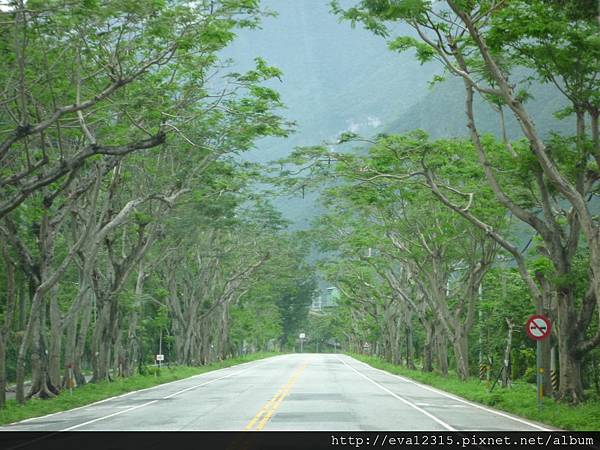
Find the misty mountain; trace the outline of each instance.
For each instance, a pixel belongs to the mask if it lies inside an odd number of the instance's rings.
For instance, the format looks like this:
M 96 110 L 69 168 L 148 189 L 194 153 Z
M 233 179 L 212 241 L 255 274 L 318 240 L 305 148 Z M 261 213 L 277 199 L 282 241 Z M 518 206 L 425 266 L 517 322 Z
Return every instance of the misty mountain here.
M 382 131 L 393 121 L 416 105 L 428 95 L 427 83 L 439 69 L 435 64 L 421 65 L 409 54 L 395 54 L 388 50 L 385 41 L 360 28 L 352 29 L 348 23 L 339 23 L 337 17 L 329 13 L 328 1 L 295 1 L 269 0 L 262 3 L 265 7 L 277 12 L 277 17 L 264 18 L 261 29 L 240 31 L 238 38 L 222 55 L 235 61 L 232 70 L 241 71 L 252 67 L 254 58 L 260 57 L 283 71 L 282 81 L 269 85 L 278 91 L 287 108 L 282 115 L 297 123 L 296 132 L 288 139 L 269 138 L 259 142 L 256 149 L 245 154 L 243 159 L 264 163 L 284 157 L 296 147 L 319 144 L 324 141 L 332 141 L 343 132 L 349 130 L 366 135 L 372 135 Z M 305 197 L 281 198 L 274 202 L 297 228 L 306 228 L 317 211 L 317 194 L 306 192 Z
M 456 77 L 449 77 L 444 81 L 428 88 L 427 93 L 405 111 L 395 118 L 390 118 L 385 129 L 386 133 L 403 133 L 416 129 L 422 129 L 434 138 L 467 136 L 468 132 L 466 126 L 464 86 L 462 80 Z M 568 134 L 573 132 L 574 121 L 570 119 L 558 120 L 553 116 L 556 111 L 566 106 L 566 102 L 555 87 L 550 85 L 533 84 L 526 88 L 531 97 L 527 102 L 527 106 L 542 134 L 547 135 L 551 130 L 562 133 Z M 498 113 L 487 104 L 480 97 L 476 97 L 475 110 L 475 119 L 480 132 L 501 135 L 501 129 Z M 522 137 L 521 131 L 517 122 L 509 111 L 505 110 L 506 126 L 509 139 L 517 139 Z M 525 78 L 527 74 L 522 71 L 517 73 L 518 80 Z
M 276 17 L 265 18 L 260 29 L 240 31 L 237 40 L 224 52 L 223 57 L 233 60 L 232 70 L 240 71 L 252 68 L 254 58 L 260 57 L 283 71 L 282 81 L 270 83 L 280 94 L 287 108 L 282 115 L 296 123 L 296 132 L 288 139 L 270 138 L 259 141 L 257 148 L 243 155 L 246 160 L 264 163 L 285 157 L 294 147 L 312 145 L 334 140 L 342 132 L 351 131 L 368 137 L 382 132 L 400 133 L 419 128 L 425 130 L 434 138 L 467 135 L 464 113 L 464 88 L 460 79 L 449 77 L 446 81 L 429 86 L 433 77 L 444 72 L 437 63 L 420 65 L 411 52 L 399 54 L 389 50 L 384 40 L 359 27 L 354 29 L 346 22 L 341 23 L 329 11 L 328 1 L 267 0 L 262 2 L 264 7 L 277 13 Z M 569 121 L 558 122 L 551 114 L 562 106 L 555 89 L 547 85 L 534 85 L 529 90 L 532 96 L 529 106 L 538 125 L 546 133 L 551 127 L 567 133 L 572 125 Z M 318 211 L 317 193 L 307 191 L 304 196 L 279 198 L 274 202 L 296 228 L 306 228 Z M 482 132 L 500 133 L 498 115 L 481 100 L 476 104 L 477 122 Z M 506 113 L 508 134 L 512 138 L 520 137 L 518 124 Z M 411 34 L 411 29 L 399 27 L 395 34 Z

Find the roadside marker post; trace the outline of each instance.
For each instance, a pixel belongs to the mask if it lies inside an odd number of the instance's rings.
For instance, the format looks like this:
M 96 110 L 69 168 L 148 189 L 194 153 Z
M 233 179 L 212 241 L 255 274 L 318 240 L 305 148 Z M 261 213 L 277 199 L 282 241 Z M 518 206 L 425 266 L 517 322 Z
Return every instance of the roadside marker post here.
M 73 392 L 73 388 L 75 384 L 74 376 L 73 371 L 73 365 L 74 364 L 70 363 L 67 366 L 68 372 L 67 387 L 69 388 L 70 394 L 71 396 Z
M 536 341 L 536 365 L 537 397 L 538 411 L 540 411 L 542 407 L 543 393 L 543 385 L 544 369 L 542 363 L 542 356 L 541 341 L 549 337 L 551 330 L 551 324 L 549 319 L 542 315 L 531 315 L 527 321 L 526 326 L 526 333 L 531 339 Z

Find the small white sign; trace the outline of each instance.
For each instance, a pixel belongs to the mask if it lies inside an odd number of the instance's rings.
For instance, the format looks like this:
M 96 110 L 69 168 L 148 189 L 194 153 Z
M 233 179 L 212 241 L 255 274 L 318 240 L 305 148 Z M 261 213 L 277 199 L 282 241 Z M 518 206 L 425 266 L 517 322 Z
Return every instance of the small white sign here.
M 306 336 L 305 333 L 300 333 L 299 336 L 300 339 L 305 339 Z
M 156 360 L 159 361 L 164 361 L 164 355 L 162 354 L 157 354 L 156 356 Z

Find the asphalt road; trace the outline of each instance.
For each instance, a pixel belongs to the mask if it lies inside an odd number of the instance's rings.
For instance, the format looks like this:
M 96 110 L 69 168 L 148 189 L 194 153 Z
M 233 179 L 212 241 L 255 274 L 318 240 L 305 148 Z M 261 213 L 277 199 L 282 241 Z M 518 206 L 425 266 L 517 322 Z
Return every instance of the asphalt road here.
M 0 431 L 16 430 L 37 431 L 98 431 L 103 430 L 152 431 L 183 430 L 188 431 L 211 430 L 284 430 L 307 431 L 331 430 L 342 431 L 411 430 L 434 431 L 519 430 L 534 431 L 547 430 L 542 426 L 514 416 L 466 401 L 457 397 L 371 367 L 346 355 L 324 354 L 289 354 L 270 358 L 215 371 L 148 389 L 126 394 L 73 410 L 32 419 L 2 427 Z

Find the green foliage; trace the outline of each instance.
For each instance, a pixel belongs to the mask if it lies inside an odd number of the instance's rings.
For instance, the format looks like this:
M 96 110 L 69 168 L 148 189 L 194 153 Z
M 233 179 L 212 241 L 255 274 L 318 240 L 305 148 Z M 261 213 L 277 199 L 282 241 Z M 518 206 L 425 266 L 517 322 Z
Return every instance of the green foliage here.
M 396 38 L 388 43 L 389 49 L 393 51 L 403 52 L 411 49 L 415 49 L 417 58 L 421 64 L 431 61 L 435 54 L 434 50 L 428 45 L 414 38 L 405 36 Z
M 595 9 L 589 3 L 577 1 L 547 2 L 537 0 L 512 2 L 505 8 L 501 8 L 493 17 L 492 25 L 487 37 L 488 44 L 497 51 L 502 51 L 508 56 L 514 58 L 518 64 L 533 68 L 542 82 L 555 82 L 558 78 L 562 79 L 573 103 L 579 107 L 590 101 L 598 107 L 598 84 L 597 75 L 600 59 L 600 46 L 598 40 L 598 27 L 595 14 L 589 13 Z

